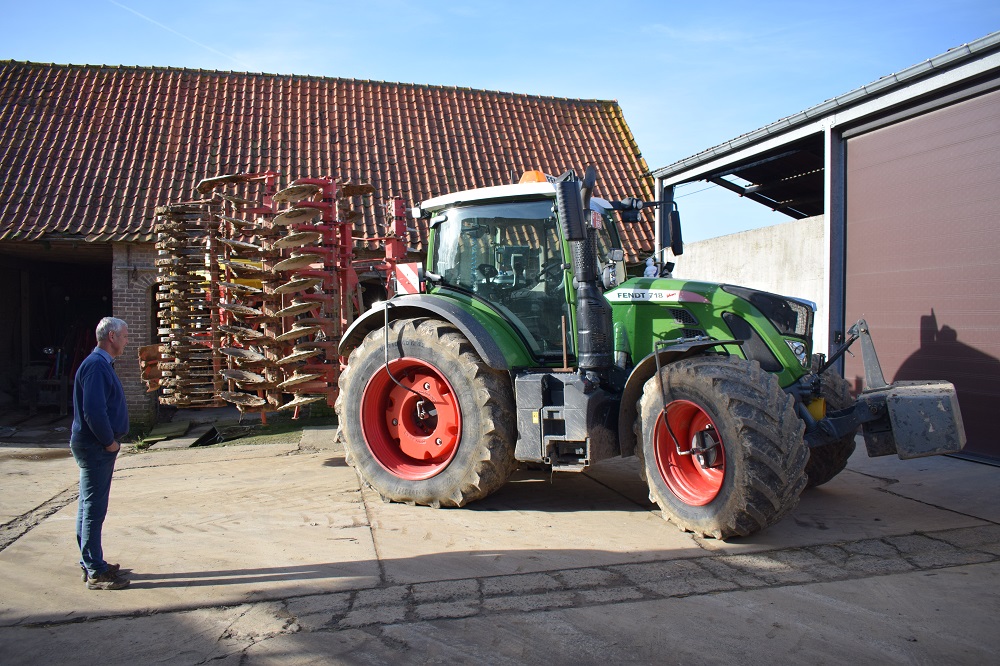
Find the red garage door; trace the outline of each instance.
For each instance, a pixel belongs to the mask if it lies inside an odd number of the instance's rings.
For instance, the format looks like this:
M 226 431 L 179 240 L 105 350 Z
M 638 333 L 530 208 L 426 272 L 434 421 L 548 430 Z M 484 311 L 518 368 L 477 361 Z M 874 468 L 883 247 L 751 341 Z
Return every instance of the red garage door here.
M 886 379 L 947 379 L 956 385 L 969 441 L 965 452 L 1000 460 L 1000 241 L 1000 92 L 990 92 L 847 140 L 847 269 L 846 306 L 848 323 L 863 317 L 869 322 Z M 859 356 L 846 360 L 847 379 L 856 380 L 863 374 Z

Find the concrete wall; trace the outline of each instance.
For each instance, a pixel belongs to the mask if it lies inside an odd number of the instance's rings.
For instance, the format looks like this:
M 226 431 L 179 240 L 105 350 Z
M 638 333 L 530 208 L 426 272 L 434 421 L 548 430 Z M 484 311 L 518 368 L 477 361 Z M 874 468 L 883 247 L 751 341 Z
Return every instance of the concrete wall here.
M 814 328 L 814 352 L 828 353 L 828 296 L 824 273 L 826 264 L 825 217 L 819 216 L 685 244 L 685 254 L 674 259 L 676 266 L 673 273 L 676 278 L 736 284 L 783 295 L 807 299 L 814 302 L 818 307 Z

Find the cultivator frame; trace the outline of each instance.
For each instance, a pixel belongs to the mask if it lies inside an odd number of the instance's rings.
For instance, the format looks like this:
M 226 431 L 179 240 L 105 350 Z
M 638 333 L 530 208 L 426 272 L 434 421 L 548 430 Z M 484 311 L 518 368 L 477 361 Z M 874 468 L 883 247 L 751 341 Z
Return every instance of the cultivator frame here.
M 201 199 L 156 208 L 159 344 L 142 347 L 139 352 L 143 378 L 150 391 L 161 389 L 160 403 L 182 407 L 209 407 L 233 403 L 243 412 L 285 411 L 321 401 L 334 406 L 342 363 L 336 352 L 340 337 L 362 309 L 354 253 L 354 241 L 384 241 L 387 258 L 375 266 L 384 275 L 407 254 L 407 231 L 402 200 L 390 202 L 394 223 L 386 237 L 354 237 L 353 230 L 360 213 L 352 208 L 351 200 L 375 193 L 371 185 L 338 183 L 333 177 L 302 178 L 279 190 L 277 171 L 217 176 L 200 181 L 197 190 Z

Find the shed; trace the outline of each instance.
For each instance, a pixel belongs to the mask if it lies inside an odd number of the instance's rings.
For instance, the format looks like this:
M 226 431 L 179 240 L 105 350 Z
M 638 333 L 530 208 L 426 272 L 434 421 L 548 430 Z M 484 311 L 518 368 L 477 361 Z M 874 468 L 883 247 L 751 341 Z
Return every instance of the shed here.
M 945 379 L 956 384 L 968 438 L 967 455 L 1000 462 L 1000 443 L 992 429 L 991 406 L 1000 400 L 1000 57 L 1000 32 L 996 32 L 655 171 L 657 192 L 671 199 L 675 185 L 697 181 L 709 181 L 796 219 L 825 215 L 824 236 L 830 314 L 826 334 L 830 354 L 839 347 L 850 324 L 863 316 L 871 326 L 885 376 L 890 380 Z M 859 356 L 846 359 L 845 376 L 859 384 L 863 372 Z

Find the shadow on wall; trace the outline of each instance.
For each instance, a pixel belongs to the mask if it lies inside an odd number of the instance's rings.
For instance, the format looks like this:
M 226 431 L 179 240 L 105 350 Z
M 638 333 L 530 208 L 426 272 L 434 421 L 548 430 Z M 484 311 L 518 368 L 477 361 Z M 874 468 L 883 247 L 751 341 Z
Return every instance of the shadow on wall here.
M 950 381 L 956 388 L 968 440 L 965 452 L 983 454 L 995 458 L 1000 458 L 1000 449 L 994 441 L 994 429 L 990 425 L 990 418 L 1000 398 L 1000 360 L 958 340 L 958 331 L 946 325 L 939 326 L 933 308 L 930 315 L 920 316 L 920 347 L 903 362 L 892 381 L 931 379 Z

